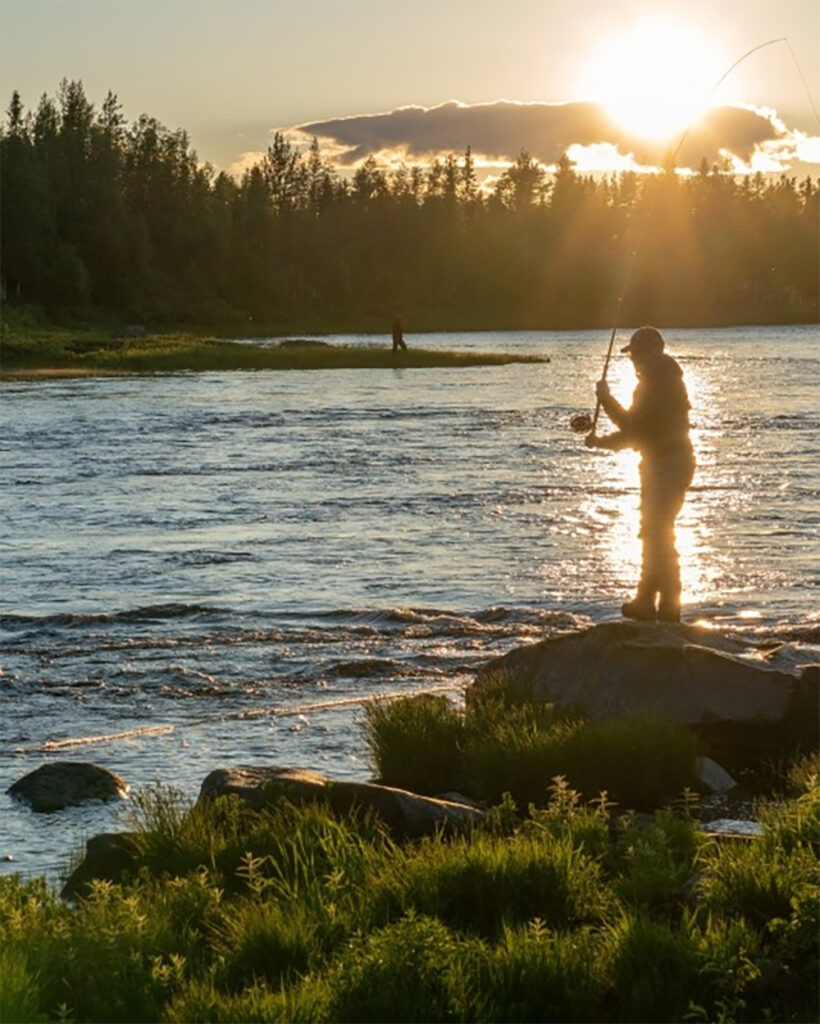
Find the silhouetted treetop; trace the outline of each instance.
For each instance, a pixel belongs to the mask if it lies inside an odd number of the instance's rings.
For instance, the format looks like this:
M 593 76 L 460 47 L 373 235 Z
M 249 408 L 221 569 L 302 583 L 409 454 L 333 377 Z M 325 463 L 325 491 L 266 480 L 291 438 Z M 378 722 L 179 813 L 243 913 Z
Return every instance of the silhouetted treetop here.
M 400 163 L 384 166 L 371 156 L 346 175 L 324 158 L 315 137 L 304 151 L 278 131 L 260 161 L 237 179 L 200 162 L 184 129 L 171 130 L 146 113 L 127 124 L 116 94 L 109 92 L 98 110 L 87 98 L 81 81 L 62 80 L 55 100 L 44 94 L 32 113 L 13 92 L 0 138 L 0 257 L 6 297 L 58 309 L 108 309 L 130 319 L 295 322 L 304 311 L 355 320 L 423 310 L 429 319 L 480 326 L 595 326 L 609 323 L 640 225 L 647 224 L 623 313 L 626 322 L 704 323 L 815 320 L 818 315 L 818 184 L 809 178 L 742 176 L 703 161 L 694 176 L 678 176 L 671 165 L 658 175 L 619 174 L 600 177 L 579 174 L 566 153 L 550 172 L 524 151 L 490 184 L 479 185 L 472 150 L 438 155 L 425 167 Z

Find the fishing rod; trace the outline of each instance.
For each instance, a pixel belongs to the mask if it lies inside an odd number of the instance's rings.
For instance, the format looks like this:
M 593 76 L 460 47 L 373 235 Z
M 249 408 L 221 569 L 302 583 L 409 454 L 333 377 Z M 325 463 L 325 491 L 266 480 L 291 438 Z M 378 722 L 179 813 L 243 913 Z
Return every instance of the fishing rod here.
M 606 380 L 616 335 L 620 325 L 620 318 L 624 300 L 630 285 L 634 268 L 647 231 L 648 225 L 657 195 L 657 190 L 646 213 L 640 235 L 631 255 L 618 300 L 602 373 L 601 380 Z M 757 51 L 778 43 L 786 43 L 805 88 L 815 115 L 820 123 L 820 116 L 815 106 L 807 83 L 787 37 L 777 37 L 755 45 L 734 61 L 713 85 L 706 99 L 707 105 L 718 89 L 726 79 L 740 64 Z M 586 434 L 595 434 L 601 407 L 601 399 L 597 398 L 594 414 L 591 418 L 588 413 L 577 413 L 570 417 L 570 426 L 573 431 Z M 669 164 L 673 166 L 685 142 L 701 115 L 697 115 L 688 124 L 671 154 Z

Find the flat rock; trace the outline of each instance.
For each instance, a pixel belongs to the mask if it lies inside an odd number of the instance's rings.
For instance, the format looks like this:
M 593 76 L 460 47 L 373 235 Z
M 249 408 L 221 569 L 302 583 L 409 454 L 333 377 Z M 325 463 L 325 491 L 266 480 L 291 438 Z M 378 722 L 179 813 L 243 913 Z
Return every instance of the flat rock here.
M 499 688 L 511 699 L 553 703 L 560 707 L 580 707 L 591 721 L 632 714 L 647 714 L 692 725 L 723 723 L 769 724 L 783 722 L 800 706 L 802 715 L 817 707 L 817 676 L 780 671 L 749 651 L 742 641 L 705 629 L 674 623 L 643 623 L 622 621 L 600 624 L 580 632 L 549 638 L 494 659 L 481 668 L 467 698 L 478 696 L 484 691 Z
M 67 761 L 55 761 L 46 763 L 13 784 L 7 791 L 12 796 L 30 805 L 34 811 L 43 813 L 57 811 L 69 806 L 81 804 L 87 801 L 119 799 L 128 796 L 129 786 L 122 778 L 104 767 L 91 763 Z
M 246 766 L 213 770 L 202 783 L 199 800 L 208 800 L 221 796 L 234 794 L 253 807 L 262 808 L 284 797 L 296 803 L 325 802 L 337 813 L 346 814 L 355 808 L 373 810 L 387 825 L 394 837 L 400 839 L 416 838 L 434 833 L 438 829 L 453 831 L 468 827 L 483 816 L 483 812 L 475 807 L 453 801 L 422 796 L 402 790 L 375 784 L 333 780 L 312 771 L 271 766 Z

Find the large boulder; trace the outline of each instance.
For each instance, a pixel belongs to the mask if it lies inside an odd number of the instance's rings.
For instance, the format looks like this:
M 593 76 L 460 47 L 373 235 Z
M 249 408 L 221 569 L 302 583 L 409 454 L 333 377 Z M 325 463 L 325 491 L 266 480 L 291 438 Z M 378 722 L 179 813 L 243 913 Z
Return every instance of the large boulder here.
M 675 623 L 648 623 L 622 621 L 599 624 L 583 631 L 551 638 L 511 651 L 481 667 L 467 699 L 479 698 L 484 693 L 500 690 L 509 700 L 553 703 L 561 707 L 580 707 L 589 720 L 599 720 L 631 714 L 652 715 L 695 726 L 735 723 L 757 726 L 799 720 L 817 729 L 818 690 L 815 672 L 779 671 L 759 652 L 751 651 L 741 640 L 709 630 Z
M 372 810 L 385 822 L 396 839 L 409 839 L 431 834 L 437 830 L 452 831 L 467 827 L 481 818 L 484 813 L 476 807 L 448 800 L 421 796 L 402 790 L 370 783 L 331 780 L 312 771 L 271 766 L 253 766 L 213 770 L 203 781 L 199 797 L 200 802 L 234 794 L 254 808 L 262 808 L 284 797 L 296 803 L 325 802 L 337 813 L 346 814 L 355 808 Z
M 53 761 L 45 764 L 23 777 L 8 788 L 7 792 L 14 797 L 29 804 L 35 812 L 53 812 L 69 806 L 95 800 L 105 801 L 127 797 L 130 787 L 121 777 L 103 767 L 92 763 L 65 761 Z

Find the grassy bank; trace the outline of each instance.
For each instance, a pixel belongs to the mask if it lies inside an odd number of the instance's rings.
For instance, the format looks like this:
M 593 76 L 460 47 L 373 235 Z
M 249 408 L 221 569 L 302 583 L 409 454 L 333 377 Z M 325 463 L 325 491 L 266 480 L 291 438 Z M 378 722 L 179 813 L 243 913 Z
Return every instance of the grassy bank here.
M 10 1021 L 804 1021 L 817 1019 L 820 798 L 815 759 L 791 773 L 778 802 L 759 806 L 763 838 L 719 842 L 698 830 L 696 800 L 687 795 L 648 816 L 636 816 L 601 794 L 589 801 L 565 780 L 539 774 L 558 765 L 572 772 L 591 759 L 586 786 L 626 757 L 622 778 L 656 772 L 672 739 L 684 764 L 684 742 L 646 721 L 639 728 L 654 737 L 636 749 L 637 728 L 625 725 L 620 740 L 568 719 L 537 719 L 535 712 L 506 729 L 526 752 L 539 734 L 551 752 L 526 763 L 541 778 L 529 810 L 505 796 L 469 834 L 397 845 L 374 817 L 335 818 L 322 806 L 296 808 L 285 801 L 255 812 L 231 798 L 191 807 L 169 789 L 146 790 L 136 799 L 134 873 L 120 884 L 99 882 L 75 908 L 62 903 L 41 880 L 0 879 L 0 968 L 3 980 L 0 1019 Z M 504 716 L 483 708 L 484 726 L 496 726 L 483 746 L 467 720 L 435 703 L 404 701 L 392 713 L 375 704 L 366 728 L 383 776 L 404 758 L 412 738 L 428 737 L 413 759 L 422 767 L 441 740 L 447 752 L 426 777 L 430 789 L 456 771 L 466 783 L 487 776 Z M 663 772 L 666 785 L 675 785 L 677 768 Z M 566 739 L 585 734 L 585 750 Z
M 22 377 L 140 374 L 191 371 L 457 367 L 483 365 L 501 365 L 518 362 L 542 362 L 537 357 L 427 350 L 410 346 L 406 352 L 393 353 L 389 338 L 375 339 L 372 345 L 346 346 L 300 342 L 299 338 L 282 338 L 279 343 L 239 343 L 222 337 L 189 331 L 166 331 L 130 338 L 124 328 L 110 325 L 90 325 L 62 326 L 49 323 L 35 314 L 5 309 L 0 346 L 0 374 L 7 379 Z
M 0 880 L 2 1021 L 17 1021 L 805 1021 L 817 1019 L 817 831 L 820 820 L 820 792 L 815 781 L 786 803 L 762 813 L 766 834 L 755 842 L 718 843 L 699 834 L 688 807 L 661 811 L 640 827 L 630 815 L 613 820 L 604 802 L 586 804 L 560 784 L 545 807 L 514 827 L 502 807 L 472 835 L 396 847 L 373 820 L 334 820 L 323 808 L 280 807 L 251 814 L 232 799 L 186 811 L 167 792 L 143 795 L 143 873 L 127 885 L 100 884 L 74 909 L 60 902 L 41 881 Z

